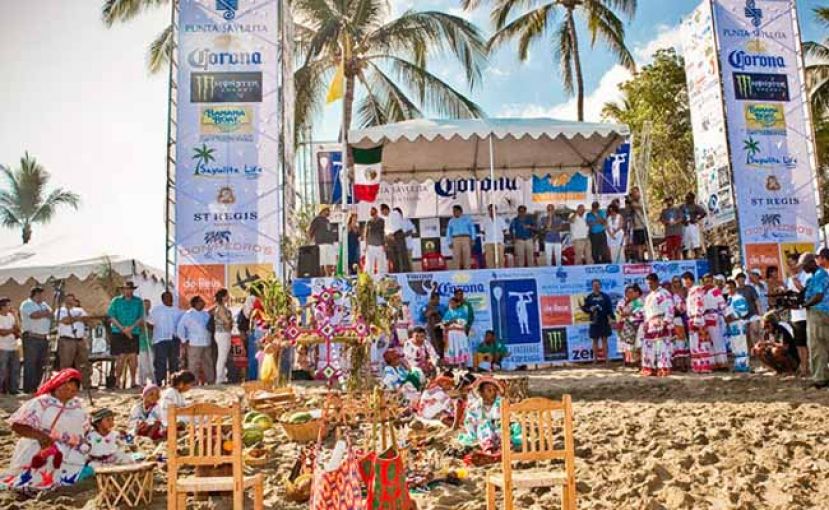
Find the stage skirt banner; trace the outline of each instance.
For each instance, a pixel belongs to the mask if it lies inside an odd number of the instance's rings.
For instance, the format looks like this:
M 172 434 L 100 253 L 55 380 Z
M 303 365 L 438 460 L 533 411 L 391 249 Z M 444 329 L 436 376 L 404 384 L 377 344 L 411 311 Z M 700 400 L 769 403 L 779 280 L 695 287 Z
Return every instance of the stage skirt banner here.
M 664 282 L 687 271 L 698 277 L 709 269 L 705 260 L 646 264 L 543 267 L 520 269 L 433 272 L 390 275 L 398 284 L 414 325 L 426 325 L 421 313 L 433 291 L 440 295 L 442 304 L 446 305 L 457 289 L 463 290 L 465 298 L 473 305 L 475 315 L 469 342 L 473 350 L 480 343 L 486 330 L 493 330 L 511 351 L 504 368 L 528 364 L 555 364 L 593 361 L 594 354 L 588 332 L 590 317 L 581 309 L 585 296 L 591 292 L 592 281 L 598 279 L 615 305 L 623 296 L 625 286 L 636 282 L 646 291 L 645 276 L 655 271 Z M 318 278 L 294 280 L 293 287 L 294 295 L 303 301 L 316 290 L 333 284 L 347 290 L 352 288 L 351 280 Z M 608 343 L 612 360 L 620 358 L 615 331 Z
M 278 0 L 238 0 L 218 2 L 214 0 L 180 0 L 179 5 L 176 148 L 175 215 L 176 260 L 180 306 L 186 306 L 188 297 L 198 294 L 208 298 L 217 288 L 230 288 L 235 301 L 241 300 L 249 281 L 273 272 L 275 262 L 279 260 L 280 198 L 278 172 L 280 113 L 278 102 L 278 82 L 282 67 L 279 43 Z
M 814 245 L 818 239 L 813 133 L 807 104 L 808 98 L 804 84 L 802 52 L 794 0 L 713 0 L 713 14 L 724 94 L 733 181 L 744 260 L 753 259 L 763 262 L 768 256 L 766 246 L 805 243 Z

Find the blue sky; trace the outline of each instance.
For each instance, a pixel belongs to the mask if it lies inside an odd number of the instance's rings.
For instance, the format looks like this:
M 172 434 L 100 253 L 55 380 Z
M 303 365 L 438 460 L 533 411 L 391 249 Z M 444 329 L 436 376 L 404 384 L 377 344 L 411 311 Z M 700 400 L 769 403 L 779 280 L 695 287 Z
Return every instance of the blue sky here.
M 0 97 L 0 163 L 13 166 L 27 149 L 52 172 L 54 184 L 72 189 L 82 195 L 83 205 L 80 212 L 60 215 L 50 226 L 35 229 L 34 244 L 47 242 L 57 261 L 108 253 L 134 257 L 162 268 L 164 260 L 164 211 L 166 108 L 166 76 L 149 76 L 144 69 L 146 44 L 168 23 L 169 13 L 162 10 L 147 13 L 128 25 L 106 29 L 100 21 L 101 0 L 30 0 L 3 3 L 4 14 L 0 21 L 0 62 L 4 90 Z M 574 102 L 564 95 L 551 50 L 536 45 L 527 64 L 516 61 L 514 47 L 507 46 L 492 58 L 481 87 L 471 94 L 490 116 L 547 116 L 575 118 Z M 641 65 L 656 48 L 679 45 L 678 23 L 700 2 L 693 0 L 639 0 L 638 15 L 627 27 L 628 44 Z M 618 84 L 629 77 L 600 46 L 584 52 L 588 120 L 596 120 L 603 103 L 616 97 Z M 460 13 L 455 0 L 391 0 L 396 14 L 412 7 Z M 821 38 L 828 32 L 814 23 L 809 11 L 827 1 L 798 0 L 805 39 Z M 339 105 L 331 105 L 319 123 L 318 136 L 330 138 L 337 136 Z M 19 233 L 0 229 L 0 250 L 19 244 Z M 446 61 L 437 61 L 433 71 L 451 81 L 456 72 Z M 489 33 L 488 13 L 481 9 L 470 16 Z

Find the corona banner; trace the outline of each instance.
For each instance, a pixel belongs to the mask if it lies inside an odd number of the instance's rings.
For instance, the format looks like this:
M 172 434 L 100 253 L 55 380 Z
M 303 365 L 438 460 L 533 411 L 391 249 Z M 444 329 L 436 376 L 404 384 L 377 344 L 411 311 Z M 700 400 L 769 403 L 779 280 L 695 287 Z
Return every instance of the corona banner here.
M 273 272 L 276 263 L 280 260 L 279 239 L 281 225 L 279 173 L 279 139 L 281 115 L 279 105 L 279 74 L 281 69 L 278 0 L 180 0 L 179 5 L 175 194 L 176 200 L 176 264 L 180 307 L 186 307 L 190 297 L 200 295 L 210 301 L 218 288 L 229 288 L 235 305 L 240 304 L 250 282 Z

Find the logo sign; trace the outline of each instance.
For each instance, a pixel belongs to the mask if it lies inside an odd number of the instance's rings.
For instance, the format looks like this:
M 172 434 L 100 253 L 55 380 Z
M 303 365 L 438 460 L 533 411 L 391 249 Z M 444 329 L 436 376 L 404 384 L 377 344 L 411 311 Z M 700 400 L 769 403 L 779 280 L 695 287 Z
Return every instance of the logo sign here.
M 744 105 L 744 114 L 747 128 L 750 133 L 756 134 L 779 135 L 785 135 L 786 129 L 786 121 L 783 106 L 772 104 L 758 103 Z
M 729 54 L 728 61 L 732 68 L 739 70 L 748 70 L 753 68 L 772 69 L 781 69 L 786 67 L 785 61 L 784 57 L 771 55 L 755 54 L 742 50 L 734 50 Z
M 434 188 L 437 195 L 441 197 L 452 198 L 457 198 L 458 194 L 473 192 L 479 189 L 483 192 L 504 191 L 515 191 L 519 190 L 517 179 L 501 177 L 493 181 L 489 178 L 485 178 L 480 180 L 472 179 L 449 179 L 445 178 L 435 182 Z
M 262 99 L 262 72 L 217 72 L 199 73 L 195 72 L 191 74 L 190 87 L 190 102 L 195 103 L 260 103 Z
M 568 339 L 567 328 L 543 329 L 543 353 L 545 362 L 568 361 Z
M 200 177 L 220 177 L 243 176 L 249 179 L 256 179 L 263 173 L 263 169 L 256 165 L 248 165 L 238 166 L 229 164 L 227 165 L 216 165 L 212 164 L 216 161 L 215 149 L 210 146 L 204 144 L 200 147 L 193 148 L 193 154 L 190 158 L 196 162 L 194 171 L 194 175 Z
M 542 177 L 535 175 L 532 178 L 532 202 L 548 202 L 556 200 L 586 200 L 589 184 L 589 178 L 579 172 L 572 173 L 564 172 L 559 173 L 549 174 Z
M 625 143 L 620 146 L 615 153 L 606 158 L 598 184 L 598 192 L 601 194 L 628 194 L 628 188 L 631 148 L 630 143 Z
M 743 150 L 746 156 L 746 166 L 761 168 L 779 168 L 784 167 L 790 169 L 796 168 L 798 162 L 797 158 L 789 154 L 775 155 L 770 155 L 764 154 L 759 140 L 750 135 L 748 138 L 743 141 Z
M 541 300 L 542 322 L 544 326 L 566 326 L 573 324 L 571 301 L 569 296 L 541 296 Z
M 216 10 L 222 13 L 224 19 L 229 21 L 235 19 L 237 11 L 239 7 L 239 0 L 216 0 Z
M 253 133 L 253 111 L 251 107 L 247 106 L 212 106 L 208 107 L 201 107 L 200 114 L 200 133 L 203 135 L 217 135 L 230 134 L 249 135 Z
M 490 282 L 490 298 L 492 314 L 492 323 L 498 338 L 507 339 L 507 344 L 537 343 L 541 332 L 539 316 L 539 298 L 535 279 L 518 279 L 514 280 L 494 280 Z
M 219 67 L 244 66 L 257 66 L 262 64 L 262 54 L 258 52 L 215 52 L 207 48 L 193 50 L 188 57 L 188 62 L 193 68 L 202 69 L 206 71 L 212 68 Z
M 773 74 L 739 73 L 736 72 L 732 74 L 735 91 L 736 100 L 742 100 L 777 101 L 788 102 L 790 98 L 789 92 L 787 75 L 781 74 Z
M 763 10 L 757 7 L 755 0 L 746 0 L 744 12 L 745 17 L 749 19 L 751 23 L 755 28 L 759 28 L 761 26 L 763 18 Z

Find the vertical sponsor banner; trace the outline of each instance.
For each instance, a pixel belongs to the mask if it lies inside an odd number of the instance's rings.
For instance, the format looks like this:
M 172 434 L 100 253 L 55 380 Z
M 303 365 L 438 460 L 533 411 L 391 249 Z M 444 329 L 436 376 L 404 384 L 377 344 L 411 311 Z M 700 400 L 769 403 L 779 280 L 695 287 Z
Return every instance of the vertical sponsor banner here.
M 606 159 L 600 171 L 596 173 L 595 186 L 595 193 L 605 199 L 618 196 L 623 197 L 628 194 L 630 185 L 631 175 L 630 175 L 632 151 L 630 142 L 626 142 L 619 146 L 615 152 Z
M 278 103 L 281 68 L 277 0 L 254 1 L 181 0 L 178 51 L 176 198 L 176 227 L 177 271 L 182 298 L 193 288 L 206 293 L 207 287 L 193 284 L 194 275 L 201 275 L 195 281 L 208 281 L 210 289 L 220 280 L 225 287 L 236 275 L 228 275 L 228 265 L 248 265 L 260 273 L 263 265 L 273 268 L 279 257 L 280 208 L 281 198 L 278 175 L 279 163 L 280 111 Z
M 696 261 L 644 264 L 550 267 L 519 269 L 464 271 L 451 271 L 391 275 L 397 282 L 415 325 L 426 326 L 421 314 L 432 293 L 438 293 L 444 306 L 459 288 L 475 312 L 470 338 L 470 348 L 475 351 L 486 331 L 491 329 L 506 345 L 511 355 L 504 362 L 505 368 L 528 364 L 555 364 L 592 361 L 595 355 L 589 335 L 589 315 L 581 309 L 585 298 L 591 291 L 593 280 L 598 280 L 614 305 L 623 297 L 625 286 L 636 282 L 647 292 L 645 277 L 652 272 L 657 273 L 664 282 L 687 271 L 698 277 L 707 271 L 707 264 Z M 293 282 L 293 294 L 302 301 L 316 288 L 331 284 L 332 279 L 298 279 Z M 608 342 L 611 359 L 620 358 L 615 330 Z M 337 279 L 333 284 L 339 288 L 351 289 L 350 281 Z
M 818 236 L 812 130 L 809 119 L 806 91 L 802 76 L 801 46 L 793 0 L 713 0 L 714 24 L 718 42 L 726 109 L 734 185 L 744 260 L 752 258 L 765 262 L 769 251 L 763 245 L 789 243 L 816 243 Z
M 705 0 L 683 23 L 683 43 L 687 84 L 694 142 L 695 166 L 699 199 L 710 212 L 705 224 L 710 227 L 717 227 L 734 220 L 735 214 L 721 84 L 710 0 Z

